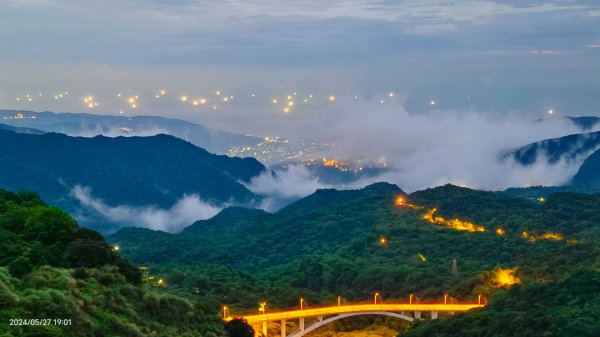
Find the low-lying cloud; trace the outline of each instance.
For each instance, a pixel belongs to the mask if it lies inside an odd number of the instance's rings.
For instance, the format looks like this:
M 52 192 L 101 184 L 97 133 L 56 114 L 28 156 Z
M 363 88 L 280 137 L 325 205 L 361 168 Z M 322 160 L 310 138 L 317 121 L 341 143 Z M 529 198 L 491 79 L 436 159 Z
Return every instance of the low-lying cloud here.
M 290 164 L 285 167 L 274 170 L 268 170 L 255 177 L 248 183 L 244 185 L 254 193 L 259 195 L 263 198 L 258 207 L 267 211 L 272 212 L 276 211 L 292 202 L 307 196 L 313 193 L 318 189 L 333 188 L 340 190 L 361 188 L 373 183 L 387 180 L 384 175 L 376 176 L 363 177 L 348 183 L 340 184 L 333 184 L 324 182 L 304 166 L 297 164 Z
M 267 170 L 259 175 L 251 179 L 250 183 L 244 185 L 254 193 L 259 195 L 264 198 L 258 207 L 267 211 L 275 211 L 292 202 L 308 195 L 320 188 L 326 188 L 331 186 L 321 183 L 317 177 L 312 176 L 306 167 L 299 165 L 289 165 L 286 169 L 278 170 Z
M 511 160 L 499 161 L 500 153 L 537 141 L 583 132 L 566 118 L 549 118 L 539 122 L 513 113 L 503 116 L 466 111 L 444 111 L 438 110 L 420 114 L 411 114 L 400 105 L 377 108 L 372 104 L 359 108 L 349 108 L 331 115 L 321 124 L 330 126 L 326 132 L 337 141 L 336 156 L 367 158 L 373 162 L 385 158 L 392 172 L 381 177 L 409 191 L 450 183 L 483 189 L 497 190 L 513 186 L 546 185 L 558 185 L 567 183 L 581 162 L 564 161 L 549 165 L 546 160 L 540 160 L 532 167 L 523 167 Z
M 153 136 L 160 134 L 171 134 L 168 130 L 158 127 L 149 127 L 140 129 L 138 128 L 118 127 L 111 125 L 110 126 L 101 124 L 81 124 L 79 129 L 73 129 L 63 128 L 56 131 L 67 134 L 71 136 L 86 137 L 94 137 L 100 135 L 108 137 L 117 137 L 122 136 L 129 137 L 138 136 L 142 137 Z
M 198 220 L 210 218 L 217 214 L 222 208 L 203 201 L 197 194 L 185 195 L 180 199 L 169 209 L 161 209 L 154 206 L 135 207 L 126 205 L 112 206 L 107 205 L 104 201 L 93 197 L 91 188 L 78 185 L 71 190 L 71 195 L 79 201 L 84 206 L 98 213 L 112 222 L 120 223 L 124 226 L 131 226 L 142 227 L 174 233 L 180 231 L 187 226 Z
M 385 181 L 396 184 L 404 190 L 410 192 L 451 183 L 456 185 L 485 190 L 503 190 L 509 187 L 523 187 L 540 185 L 553 186 L 567 184 L 578 169 L 585 157 L 570 158 L 566 156 L 550 164 L 544 151 L 539 151 L 536 162 L 527 166 L 520 165 L 511 157 L 502 158 L 501 154 L 534 142 L 583 132 L 580 128 L 567 119 L 555 116 L 541 120 L 536 120 L 515 114 L 508 114 L 503 116 L 466 111 L 445 111 L 437 110 L 419 114 L 408 113 L 400 104 L 389 104 L 385 106 L 371 103 L 339 106 L 325 114 L 311 116 L 312 120 L 305 120 L 310 134 L 325 135 L 336 142 L 335 148 L 329 152 L 319 154 L 324 157 L 341 159 L 354 158 L 372 162 L 386 161 L 389 170 L 381 175 L 354 182 L 350 185 L 334 186 L 323 183 L 304 168 L 292 165 L 286 170 L 264 174 L 252 180 L 247 187 L 265 198 L 263 208 L 273 210 L 292 200 L 308 195 L 318 188 L 358 188 L 377 181 Z

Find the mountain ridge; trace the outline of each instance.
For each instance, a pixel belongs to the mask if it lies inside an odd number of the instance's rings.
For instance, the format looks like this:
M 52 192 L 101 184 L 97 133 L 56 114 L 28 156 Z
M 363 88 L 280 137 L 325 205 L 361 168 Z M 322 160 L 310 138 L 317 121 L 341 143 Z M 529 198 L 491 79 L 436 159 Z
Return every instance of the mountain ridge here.
M 242 184 L 265 170 L 264 166 L 252 158 L 233 158 L 222 155 L 215 155 L 188 142 L 169 135 L 161 135 L 146 137 L 75 137 L 54 133 L 39 135 L 20 134 L 10 131 L 0 130 L 0 142 L 5 148 L 0 161 L 0 186 L 16 191 L 25 189 L 38 190 L 44 199 L 72 213 L 82 208 L 72 194 L 74 187 L 88 188 L 89 196 L 101 200 L 109 207 L 124 205 L 145 207 L 150 205 L 163 208 L 172 207 L 178 200 L 186 195 L 198 195 L 204 201 L 217 204 L 234 203 L 256 203 L 261 199 Z
M 231 147 L 257 144 L 261 138 L 243 135 L 212 129 L 203 125 L 194 123 L 180 119 L 174 119 L 156 116 L 142 116 L 100 115 L 88 113 L 57 113 L 48 111 L 40 112 L 13 110 L 0 110 L 0 117 L 11 118 L 2 120 L 7 124 L 13 126 L 23 126 L 40 129 L 45 132 L 53 132 L 62 133 L 74 136 L 93 136 L 102 134 L 110 136 L 119 136 L 137 135 L 142 136 L 160 134 L 160 133 L 169 134 L 190 142 L 213 153 L 225 154 Z M 19 113 L 25 118 L 12 118 Z

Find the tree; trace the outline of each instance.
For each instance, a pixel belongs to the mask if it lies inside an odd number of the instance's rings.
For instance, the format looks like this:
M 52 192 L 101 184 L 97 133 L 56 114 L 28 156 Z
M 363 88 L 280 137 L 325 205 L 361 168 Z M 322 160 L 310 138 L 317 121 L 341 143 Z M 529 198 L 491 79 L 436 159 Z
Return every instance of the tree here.
M 241 318 L 235 318 L 225 323 L 225 329 L 230 337 L 254 337 L 255 330 L 247 323 L 247 321 Z
M 20 278 L 26 274 L 28 274 L 33 268 L 33 266 L 31 262 L 26 258 L 22 256 L 18 256 L 14 261 L 9 264 L 9 269 L 11 274 L 16 277 Z

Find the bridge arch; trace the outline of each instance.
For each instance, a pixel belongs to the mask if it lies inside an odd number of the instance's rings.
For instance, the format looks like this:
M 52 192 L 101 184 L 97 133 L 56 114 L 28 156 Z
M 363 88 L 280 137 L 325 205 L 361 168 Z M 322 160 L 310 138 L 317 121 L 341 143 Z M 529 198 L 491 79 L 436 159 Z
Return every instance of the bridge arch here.
M 378 315 L 389 316 L 406 320 L 412 322 L 414 318 L 405 315 L 392 312 L 380 311 L 364 311 L 366 312 L 361 312 L 347 313 L 336 315 L 315 323 L 303 330 L 298 331 L 287 336 L 290 337 L 301 337 L 327 324 L 337 320 L 349 317 L 361 315 Z

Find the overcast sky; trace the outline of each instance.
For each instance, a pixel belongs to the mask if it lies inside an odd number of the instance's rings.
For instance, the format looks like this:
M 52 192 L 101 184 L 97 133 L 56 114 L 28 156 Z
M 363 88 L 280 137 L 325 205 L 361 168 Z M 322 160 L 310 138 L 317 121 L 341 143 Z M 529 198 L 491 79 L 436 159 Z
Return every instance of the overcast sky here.
M 552 109 L 563 115 L 598 115 L 600 103 L 600 3 L 590 0 L 535 1 L 335 0 L 330 1 L 218 0 L 1 0 L 0 5 L 0 108 L 8 108 L 113 114 L 156 114 L 187 119 L 223 129 L 252 134 L 279 133 L 297 136 L 295 124 L 310 127 L 310 121 L 332 109 L 351 109 L 352 100 L 362 101 L 357 107 L 368 111 L 373 104 L 389 104 L 415 114 L 436 110 L 475 111 L 488 114 L 519 114 L 539 118 Z M 116 94 L 140 96 L 135 110 Z M 91 111 L 81 100 L 91 94 L 100 104 Z M 283 112 L 286 95 L 297 93 L 291 111 Z M 192 100 L 202 98 L 208 101 L 203 107 L 192 107 Z M 162 88 L 168 93 L 159 101 L 153 96 Z M 69 91 L 68 98 L 53 100 L 53 95 Z M 227 103 L 222 100 L 225 95 L 235 97 Z M 329 95 L 336 95 L 335 102 L 328 102 Z M 191 97 L 187 102 L 180 102 L 183 95 Z

